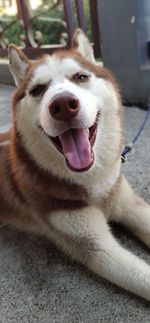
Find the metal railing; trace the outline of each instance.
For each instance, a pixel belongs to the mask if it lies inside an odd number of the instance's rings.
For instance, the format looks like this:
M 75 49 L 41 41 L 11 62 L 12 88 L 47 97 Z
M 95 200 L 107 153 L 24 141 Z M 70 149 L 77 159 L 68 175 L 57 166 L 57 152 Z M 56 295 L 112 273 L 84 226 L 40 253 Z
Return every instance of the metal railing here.
M 87 28 L 86 24 L 84 8 L 84 0 L 59 0 L 55 1 L 51 9 L 52 11 L 57 5 L 61 5 L 64 17 L 63 19 L 59 18 L 52 18 L 49 16 L 43 17 L 45 16 L 39 15 L 33 16 L 29 0 L 16 0 L 17 10 L 17 19 L 0 16 L 0 57 L 4 57 L 8 55 L 7 54 L 8 41 L 5 37 L 5 32 L 15 24 L 19 21 L 24 31 L 23 35 L 20 35 L 20 44 L 24 51 L 29 57 L 33 58 L 44 52 L 50 53 L 54 50 L 67 47 L 69 43 L 70 45 L 72 35 L 75 28 L 75 23 L 73 17 L 76 16 L 76 26 L 80 27 L 86 34 Z M 64 32 L 60 35 L 61 41 L 59 44 L 49 44 L 46 46 L 41 45 L 39 39 L 41 37 L 41 33 L 38 30 L 35 36 L 33 30 L 33 23 L 35 20 L 44 21 L 44 19 L 48 23 L 55 22 L 57 25 L 60 24 L 65 28 L 68 36 L 68 40 L 66 41 Z M 98 0 L 88 0 L 89 10 L 91 22 L 92 36 L 92 40 L 94 44 L 95 57 L 100 57 L 101 55 L 99 31 L 99 27 L 98 16 L 97 12 Z

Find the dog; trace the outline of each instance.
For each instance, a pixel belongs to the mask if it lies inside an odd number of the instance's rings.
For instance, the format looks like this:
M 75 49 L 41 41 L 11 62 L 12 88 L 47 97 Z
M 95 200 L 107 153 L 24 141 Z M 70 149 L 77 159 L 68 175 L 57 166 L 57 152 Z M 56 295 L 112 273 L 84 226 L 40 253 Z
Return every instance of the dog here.
M 109 71 L 97 64 L 94 58 L 92 46 L 83 31 L 77 28 L 73 36 L 71 48 L 55 52 L 51 55 L 45 55 L 38 59 L 32 61 L 28 59 L 20 49 L 13 45 L 9 46 L 9 55 L 10 67 L 17 87 L 12 100 L 13 124 L 10 130 L 0 135 L 0 222 L 6 224 L 10 224 L 20 229 L 43 235 L 49 238 L 67 254 L 87 267 L 96 274 L 145 299 L 150 301 L 150 266 L 121 246 L 112 234 L 109 225 L 110 221 L 121 223 L 127 227 L 148 246 L 150 246 L 150 206 L 134 193 L 130 185 L 121 173 L 121 153 L 123 146 L 122 108 L 118 85 Z

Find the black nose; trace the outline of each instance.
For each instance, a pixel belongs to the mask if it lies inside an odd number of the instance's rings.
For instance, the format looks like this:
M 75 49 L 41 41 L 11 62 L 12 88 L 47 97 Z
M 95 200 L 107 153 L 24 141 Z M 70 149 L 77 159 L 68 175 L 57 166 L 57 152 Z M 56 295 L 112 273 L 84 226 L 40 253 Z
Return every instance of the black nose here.
M 79 110 L 79 101 L 77 97 L 71 93 L 66 91 L 64 92 L 62 92 L 62 93 L 55 96 L 50 103 L 49 107 L 49 111 L 52 117 L 57 120 L 66 121 L 70 120 L 76 116 Z

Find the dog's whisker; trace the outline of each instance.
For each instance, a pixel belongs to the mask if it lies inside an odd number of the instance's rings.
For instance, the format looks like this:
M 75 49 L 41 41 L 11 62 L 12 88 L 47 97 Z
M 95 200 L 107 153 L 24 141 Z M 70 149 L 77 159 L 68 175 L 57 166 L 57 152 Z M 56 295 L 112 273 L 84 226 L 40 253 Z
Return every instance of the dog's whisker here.
M 112 234 L 109 225 L 110 221 L 120 222 L 128 227 L 146 244 L 150 247 L 150 206 L 141 199 L 137 197 L 121 172 L 120 148 L 122 143 L 121 103 L 116 82 L 107 70 L 98 66 L 94 59 L 92 46 L 84 33 L 78 28 L 73 37 L 73 48 L 48 55 L 31 62 L 20 49 L 13 45 L 9 46 L 9 53 L 11 69 L 17 87 L 12 104 L 13 112 L 14 136 L 9 132 L 0 135 L 0 223 L 12 224 L 18 228 L 43 235 L 51 239 L 74 259 L 85 265 L 96 274 L 150 301 L 150 266 L 121 246 Z M 7 141 L 11 138 L 11 142 L 7 146 Z

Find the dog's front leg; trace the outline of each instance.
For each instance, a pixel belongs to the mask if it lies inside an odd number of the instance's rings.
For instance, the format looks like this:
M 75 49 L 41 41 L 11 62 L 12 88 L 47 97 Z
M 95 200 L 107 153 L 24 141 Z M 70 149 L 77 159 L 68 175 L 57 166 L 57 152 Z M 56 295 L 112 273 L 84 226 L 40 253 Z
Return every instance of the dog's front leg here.
M 133 191 L 130 185 L 124 177 L 122 176 L 121 180 L 118 186 L 112 199 L 112 212 L 111 219 L 117 222 L 119 222 L 125 225 L 137 236 L 147 245 L 150 247 L 150 205 L 149 205 L 136 195 Z
M 90 270 L 127 290 L 128 290 L 150 301 L 150 267 L 146 263 L 123 248 L 118 243 L 112 235 L 106 222 L 106 219 L 101 211 L 93 207 L 87 207 L 76 211 L 71 211 L 58 213 L 54 213 L 49 220 L 52 231 L 52 238 L 63 250 L 71 255 L 75 259 L 87 266 Z

